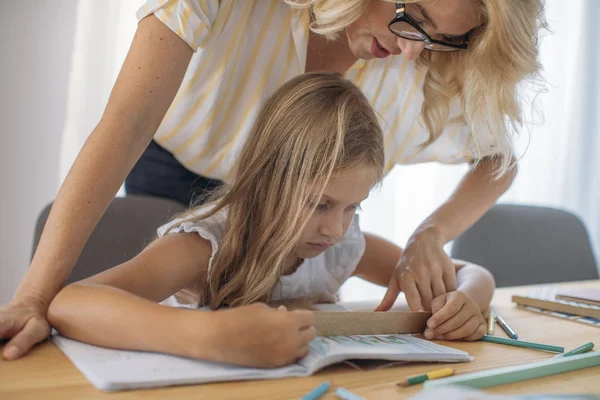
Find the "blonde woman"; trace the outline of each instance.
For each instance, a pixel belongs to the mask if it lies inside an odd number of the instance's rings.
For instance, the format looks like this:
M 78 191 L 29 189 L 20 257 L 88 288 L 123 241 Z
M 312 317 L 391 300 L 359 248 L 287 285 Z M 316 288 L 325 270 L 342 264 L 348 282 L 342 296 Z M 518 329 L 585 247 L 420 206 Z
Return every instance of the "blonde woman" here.
M 402 250 L 387 241 L 361 233 L 355 212 L 384 173 L 383 136 L 374 112 L 361 91 L 338 74 L 306 74 L 292 79 L 278 90 L 259 113 L 241 154 L 238 172 L 233 184 L 213 203 L 195 208 L 159 229 L 159 238 L 131 261 L 63 289 L 49 306 L 49 320 L 62 334 L 78 340 L 109 347 L 165 352 L 184 356 L 258 367 L 278 366 L 290 363 L 307 354 L 309 343 L 316 335 L 311 312 L 271 308 L 258 302 L 281 302 L 310 299 L 317 302 L 335 302 L 337 289 L 352 275 L 362 276 L 376 283 L 387 284 Z M 484 324 L 481 310 L 487 308 L 493 292 L 493 278 L 481 266 L 457 264 L 459 289 L 436 298 L 433 303 L 435 312 L 426 335 L 431 338 L 476 340 L 482 336 Z M 158 305 L 165 298 L 164 304 L 196 307 L 208 305 L 213 310 L 225 305 L 234 307 L 216 313 L 196 312 Z
M 538 73 L 538 30 L 544 25 L 542 0 L 426 0 L 400 3 L 372 0 L 149 0 L 139 12 L 139 27 L 101 120 L 88 139 L 59 192 L 28 272 L 10 303 L 0 308 L 0 337 L 13 338 L 2 352 L 6 359 L 16 359 L 49 334 L 46 309 L 69 274 L 93 228 L 126 177 L 127 192 L 174 198 L 188 205 L 193 195 L 201 200 L 203 191 L 233 180 L 234 167 L 262 103 L 286 81 L 304 72 L 327 71 L 342 73 L 362 90 L 383 121 L 386 174 L 394 165 L 428 162 L 469 163 L 473 166 L 450 198 L 421 224 L 408 241 L 379 310 L 387 309 L 402 288 L 412 309 L 431 309 L 431 300 L 457 288 L 454 267 L 442 247 L 473 224 L 511 184 L 515 171 L 511 148 L 511 134 L 521 121 L 517 89 Z

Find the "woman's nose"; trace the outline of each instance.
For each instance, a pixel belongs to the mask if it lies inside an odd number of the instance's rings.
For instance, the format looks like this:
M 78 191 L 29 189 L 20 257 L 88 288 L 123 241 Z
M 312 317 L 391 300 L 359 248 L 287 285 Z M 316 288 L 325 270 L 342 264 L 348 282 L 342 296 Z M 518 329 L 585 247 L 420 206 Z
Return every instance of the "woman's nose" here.
M 402 51 L 403 56 L 410 60 L 415 60 L 421 53 L 424 49 L 427 44 L 423 41 L 415 41 L 402 38 L 398 37 L 398 45 Z

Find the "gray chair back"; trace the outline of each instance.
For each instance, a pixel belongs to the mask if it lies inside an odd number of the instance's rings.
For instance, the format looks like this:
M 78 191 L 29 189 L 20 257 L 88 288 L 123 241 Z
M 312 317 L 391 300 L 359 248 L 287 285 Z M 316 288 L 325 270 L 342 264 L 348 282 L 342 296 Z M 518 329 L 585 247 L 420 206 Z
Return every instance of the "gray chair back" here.
M 599 279 L 598 270 L 586 228 L 580 219 L 567 211 L 543 207 L 515 205 L 495 205 L 474 225 L 454 241 L 451 253 L 452 257 L 480 264 L 490 270 L 494 276 L 498 287 L 594 279 Z
M 65 285 L 80 280 L 96 274 L 131 259 L 156 237 L 156 229 L 167 221 L 173 216 L 184 211 L 186 207 L 175 201 L 156 197 L 144 196 L 129 196 L 113 200 L 93 231 Z M 37 246 L 44 226 L 52 206 L 51 202 L 43 210 L 38 217 L 35 229 L 32 256 Z

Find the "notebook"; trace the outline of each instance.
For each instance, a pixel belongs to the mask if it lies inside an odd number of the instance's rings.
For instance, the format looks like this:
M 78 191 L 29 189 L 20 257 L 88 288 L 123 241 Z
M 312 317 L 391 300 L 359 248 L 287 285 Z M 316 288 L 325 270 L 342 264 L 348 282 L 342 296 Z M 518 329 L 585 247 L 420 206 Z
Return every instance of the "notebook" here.
M 558 293 L 565 292 L 564 288 L 561 292 L 560 287 L 552 286 L 543 286 L 533 290 L 525 295 L 512 295 L 512 301 L 520 305 L 534 307 L 541 309 L 585 317 L 590 317 L 596 319 L 600 319 L 600 306 L 565 299 L 557 297 Z
M 556 311 L 547 310 L 535 307 L 522 305 L 516 306 L 521 309 L 534 312 L 543 314 L 554 317 L 560 318 L 594 327 L 600 328 L 600 319 L 578 315 L 558 312 Z
M 472 360 L 468 353 L 408 335 L 336 336 L 318 337 L 310 343 L 308 354 L 294 364 L 280 368 L 267 369 L 249 368 L 158 353 L 119 350 L 100 347 L 83 343 L 55 334 L 50 338 L 96 388 L 107 391 L 111 391 L 237 380 L 271 379 L 289 377 L 309 376 L 327 366 L 347 360 L 360 360 L 369 359 L 410 362 L 467 362 Z
M 563 289 L 559 290 L 556 296 L 559 299 L 570 301 L 573 301 L 590 305 L 596 306 L 600 306 L 600 287 L 598 288 L 585 288 L 574 290 L 567 290 Z

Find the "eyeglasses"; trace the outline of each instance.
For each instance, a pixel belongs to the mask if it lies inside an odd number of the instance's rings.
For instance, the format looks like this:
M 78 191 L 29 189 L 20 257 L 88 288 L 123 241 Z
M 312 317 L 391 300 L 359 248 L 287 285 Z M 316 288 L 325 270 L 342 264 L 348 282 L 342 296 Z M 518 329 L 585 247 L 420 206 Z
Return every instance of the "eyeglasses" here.
M 389 23 L 388 28 L 394 34 L 405 39 L 415 41 L 421 41 L 426 42 L 425 49 L 432 51 L 443 52 L 451 52 L 468 48 L 468 33 L 464 35 L 455 37 L 449 37 L 444 41 L 433 39 L 421 28 L 419 23 L 405 11 L 405 3 L 396 3 L 396 17 Z

